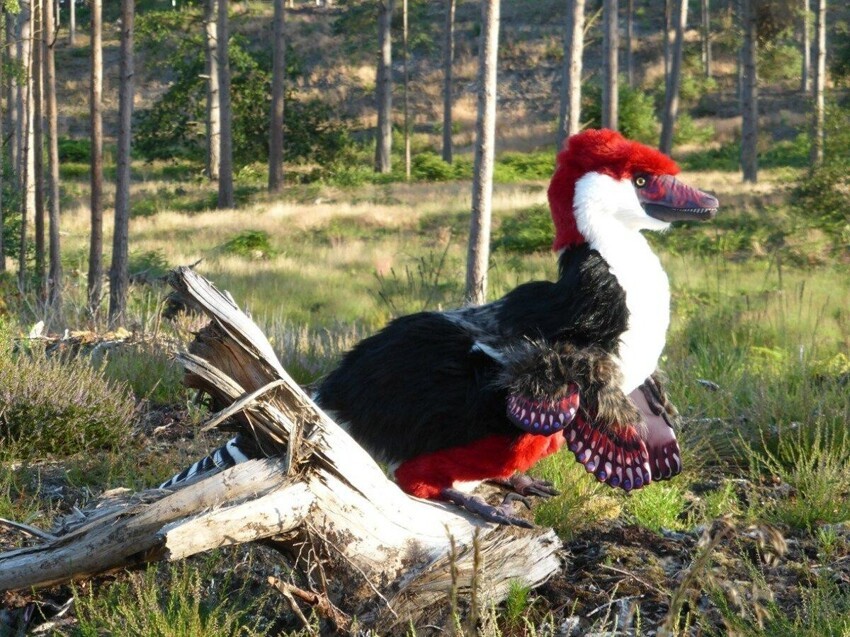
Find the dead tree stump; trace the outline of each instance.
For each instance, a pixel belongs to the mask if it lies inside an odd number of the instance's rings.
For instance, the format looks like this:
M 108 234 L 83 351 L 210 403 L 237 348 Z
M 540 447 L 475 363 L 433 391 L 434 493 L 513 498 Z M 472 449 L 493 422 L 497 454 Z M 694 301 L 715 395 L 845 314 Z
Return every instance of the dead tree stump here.
M 270 538 L 292 548 L 302 567 L 320 566 L 325 587 L 322 597 L 366 626 L 384 632 L 400 626 L 420 625 L 445 614 L 448 594 L 453 588 L 461 598 L 474 594 L 480 606 L 504 600 L 512 580 L 533 588 L 560 569 L 560 542 L 552 530 L 495 526 L 440 503 L 414 499 L 401 492 L 364 450 L 312 402 L 281 366 L 265 336 L 228 296 L 189 268 L 180 268 L 170 276 L 171 285 L 206 312 L 211 321 L 179 359 L 186 369 L 186 384 L 209 393 L 223 409 L 217 422 L 232 414 L 246 430 L 252 432 L 269 458 L 249 462 L 169 491 L 156 489 L 104 501 L 80 519 L 69 520 L 45 543 L 0 554 L 0 591 L 54 584 L 158 560 L 176 560 L 213 548 Z

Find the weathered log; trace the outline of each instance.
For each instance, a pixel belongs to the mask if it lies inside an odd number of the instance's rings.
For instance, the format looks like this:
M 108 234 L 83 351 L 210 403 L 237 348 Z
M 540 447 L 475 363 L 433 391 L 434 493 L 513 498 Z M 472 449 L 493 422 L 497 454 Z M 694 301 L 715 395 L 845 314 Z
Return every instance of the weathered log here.
M 560 542 L 552 530 L 494 526 L 441 503 L 414 499 L 401 492 L 364 450 L 315 405 L 283 369 L 264 335 L 230 298 L 187 267 L 174 272 L 169 282 L 183 295 L 202 307 L 211 320 L 180 360 L 185 367 L 188 384 L 208 392 L 222 409 L 255 435 L 259 445 L 271 457 L 246 463 L 169 491 L 153 490 L 109 502 L 60 528 L 54 541 L 0 554 L 0 590 L 43 586 L 155 560 L 176 560 L 217 547 L 273 537 L 286 544 L 302 562 L 318 560 L 323 574 L 323 598 L 379 630 L 425 621 L 444 612 L 450 589 L 469 596 L 473 586 L 480 605 L 503 600 L 513 580 L 528 586 L 537 586 L 558 570 Z

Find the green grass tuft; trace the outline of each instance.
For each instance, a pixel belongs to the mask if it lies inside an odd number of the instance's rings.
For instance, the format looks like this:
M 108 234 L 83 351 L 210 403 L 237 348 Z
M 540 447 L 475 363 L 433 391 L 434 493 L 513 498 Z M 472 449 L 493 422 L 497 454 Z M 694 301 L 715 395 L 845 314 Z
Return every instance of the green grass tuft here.
M 153 342 L 147 343 L 143 342 L 117 348 L 107 354 L 103 359 L 105 377 L 116 383 L 125 383 L 132 391 L 137 400 L 146 400 L 157 405 L 168 405 L 185 402 L 188 397 L 187 389 L 182 384 L 183 374 L 181 366 L 176 363 L 160 343 Z
M 610 487 L 599 482 L 580 465 L 568 451 L 547 457 L 534 467 L 534 474 L 553 483 L 560 494 L 541 502 L 535 509 L 535 521 L 538 525 L 553 527 L 562 538 L 569 539 L 603 520 L 616 518 L 621 512 L 622 500 Z
M 225 575 L 224 581 L 218 581 L 215 570 L 221 558 L 214 555 L 200 564 L 184 562 L 169 567 L 151 566 L 142 573 L 130 573 L 127 580 L 107 585 L 95 595 L 92 589 L 85 593 L 77 591 L 75 597 L 79 625 L 77 633 L 83 637 L 94 637 L 106 634 L 140 637 L 219 637 L 265 635 L 258 612 L 269 598 L 269 594 L 253 595 L 244 584 L 236 586 L 229 575 Z
M 276 250 L 272 247 L 270 235 L 267 232 L 259 230 L 245 230 L 228 240 L 219 247 L 220 253 L 253 259 L 268 259 L 272 257 L 276 254 Z
M 771 443 L 764 442 L 760 449 L 750 446 L 748 452 L 753 479 L 779 480 L 786 486 L 785 490 L 763 504 L 762 515 L 768 519 L 801 529 L 811 529 L 819 524 L 844 522 L 850 519 L 850 438 L 845 431 L 815 424 L 808 428 L 795 423 L 779 431 L 775 450 L 770 449 Z
M 686 527 L 682 519 L 686 506 L 686 501 L 683 493 L 680 489 L 681 482 L 675 483 L 653 483 L 632 493 L 625 503 L 625 510 L 627 514 L 634 522 L 658 533 L 663 529 L 672 530 L 680 530 Z

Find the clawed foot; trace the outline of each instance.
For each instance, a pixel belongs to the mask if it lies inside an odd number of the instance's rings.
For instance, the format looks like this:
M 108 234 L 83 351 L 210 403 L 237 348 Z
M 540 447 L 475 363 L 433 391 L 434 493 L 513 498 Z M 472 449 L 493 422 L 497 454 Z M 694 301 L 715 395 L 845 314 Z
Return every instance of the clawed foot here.
M 536 496 L 546 498 L 559 495 L 559 493 L 551 482 L 543 480 L 538 480 L 521 473 L 516 473 L 508 478 L 496 478 L 488 481 L 521 496 Z
M 533 524 L 524 519 L 514 515 L 511 503 L 516 500 L 530 508 L 530 503 L 527 498 L 518 493 L 508 493 L 501 504 L 497 506 L 490 505 L 480 496 L 468 494 L 452 488 L 444 488 L 441 493 L 442 497 L 490 522 L 506 525 L 511 525 L 526 528 L 533 528 Z

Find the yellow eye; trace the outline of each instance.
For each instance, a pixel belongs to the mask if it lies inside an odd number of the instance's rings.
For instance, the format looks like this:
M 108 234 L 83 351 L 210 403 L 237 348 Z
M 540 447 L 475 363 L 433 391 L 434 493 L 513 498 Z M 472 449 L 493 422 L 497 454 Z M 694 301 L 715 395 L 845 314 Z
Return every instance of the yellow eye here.
M 647 182 L 646 178 L 642 176 L 637 176 L 634 181 L 635 185 L 639 188 L 643 188 L 646 184 Z

